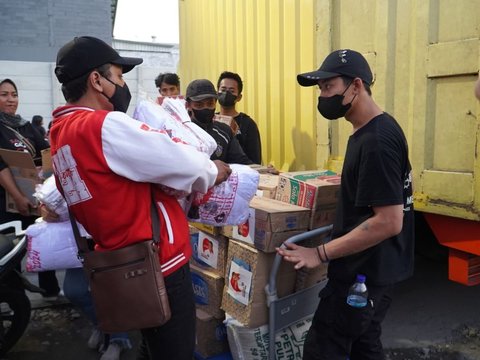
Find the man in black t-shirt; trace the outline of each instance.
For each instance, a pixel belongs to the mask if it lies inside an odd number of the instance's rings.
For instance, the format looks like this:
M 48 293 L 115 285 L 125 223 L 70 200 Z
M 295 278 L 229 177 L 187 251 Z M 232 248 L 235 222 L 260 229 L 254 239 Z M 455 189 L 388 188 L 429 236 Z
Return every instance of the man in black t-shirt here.
M 227 71 L 221 73 L 217 82 L 218 95 L 218 99 L 220 106 L 220 115 L 232 116 L 238 125 L 238 129 L 235 135 L 248 158 L 253 162 L 257 164 L 261 164 L 261 143 L 260 134 L 256 123 L 250 116 L 242 112 L 236 111 L 236 104 L 242 99 L 243 83 L 242 79 L 238 74 Z
M 277 250 L 285 259 L 294 263 L 297 269 L 304 267 L 312 268 L 329 261 L 328 282 L 320 294 L 321 300 L 306 339 L 304 349 L 304 359 L 353 360 L 374 360 L 385 359 L 380 339 L 382 322 L 390 305 L 392 285 L 411 276 L 413 272 L 414 249 L 412 180 L 406 140 L 402 130 L 394 118 L 381 110 L 371 97 L 372 73 L 366 60 L 360 53 L 349 49 L 335 51 L 328 56 L 317 71 L 298 75 L 297 80 L 301 86 L 319 86 L 321 95 L 318 99 L 318 110 L 323 117 L 332 120 L 343 117 L 353 125 L 353 132 L 348 141 L 341 179 L 341 188 L 332 240 L 316 248 L 307 248 L 290 244 L 287 250 Z M 357 274 L 365 275 L 369 301 L 366 306 L 358 308 L 352 307 L 346 303 L 348 289 L 355 281 Z
M 227 163 L 233 163 L 249 165 L 253 163 L 245 154 L 229 126 L 221 122 L 213 121 L 217 98 L 217 93 L 213 84 L 208 79 L 199 79 L 191 82 L 186 89 L 186 94 L 187 108 L 192 117 L 192 121 L 203 129 L 214 138 L 217 143 L 217 148 L 211 156 L 211 160 L 221 160 Z

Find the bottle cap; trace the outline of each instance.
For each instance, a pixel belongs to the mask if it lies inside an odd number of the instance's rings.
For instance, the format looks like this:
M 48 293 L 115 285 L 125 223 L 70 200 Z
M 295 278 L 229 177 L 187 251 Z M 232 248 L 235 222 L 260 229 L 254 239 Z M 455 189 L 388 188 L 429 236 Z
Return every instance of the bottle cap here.
M 361 274 L 357 274 L 357 282 L 364 283 L 365 283 L 366 279 L 366 276 Z

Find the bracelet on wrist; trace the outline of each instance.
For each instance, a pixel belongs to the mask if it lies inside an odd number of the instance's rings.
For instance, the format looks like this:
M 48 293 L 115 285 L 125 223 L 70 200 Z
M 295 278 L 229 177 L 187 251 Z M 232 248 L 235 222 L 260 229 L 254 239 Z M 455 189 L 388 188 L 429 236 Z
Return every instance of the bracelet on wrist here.
M 326 244 L 322 244 L 322 247 L 324 255 L 326 261 L 324 262 L 329 262 L 330 260 L 326 252 L 325 245 Z
M 319 259 L 320 263 L 320 264 L 324 263 L 324 259 L 323 261 L 320 250 L 318 246 L 316 247 L 317 253 L 317 255 Z

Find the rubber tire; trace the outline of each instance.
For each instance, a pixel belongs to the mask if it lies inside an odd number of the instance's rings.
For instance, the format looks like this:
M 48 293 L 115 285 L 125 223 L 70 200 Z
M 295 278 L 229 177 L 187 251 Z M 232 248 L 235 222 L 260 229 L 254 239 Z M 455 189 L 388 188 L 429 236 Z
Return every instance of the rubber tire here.
M 3 357 L 16 343 L 20 339 L 29 323 L 31 311 L 31 305 L 29 300 L 24 291 L 16 290 L 4 287 L 0 287 L 0 305 L 6 303 L 13 313 L 7 315 L 0 311 L 0 357 Z M 9 327 L 4 328 L 4 321 L 10 321 Z

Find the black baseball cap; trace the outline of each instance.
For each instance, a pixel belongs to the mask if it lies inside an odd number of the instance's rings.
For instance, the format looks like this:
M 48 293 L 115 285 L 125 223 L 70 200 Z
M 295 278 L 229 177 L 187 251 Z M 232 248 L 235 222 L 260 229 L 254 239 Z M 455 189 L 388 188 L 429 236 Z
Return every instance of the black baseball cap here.
M 333 52 L 326 57 L 318 70 L 297 75 L 297 81 L 302 86 L 313 86 L 318 84 L 318 80 L 327 79 L 339 76 L 347 76 L 353 78 L 359 78 L 368 85 L 373 84 L 373 76 L 369 65 L 363 55 L 356 51 L 349 49 L 341 49 Z
M 198 79 L 192 81 L 187 87 L 185 96 L 187 100 L 200 101 L 209 98 L 213 98 L 217 99 L 218 97 L 217 92 L 212 82 L 206 79 Z
M 123 73 L 127 73 L 135 67 L 143 62 L 143 59 L 139 58 L 123 57 L 109 45 L 103 41 L 97 38 L 88 36 L 76 37 L 65 45 L 58 51 L 56 63 L 55 74 L 59 82 L 63 84 L 75 79 L 102 65 L 109 63 L 122 66 Z

